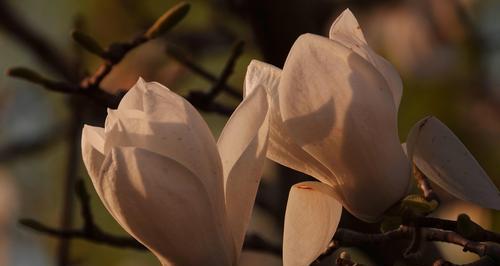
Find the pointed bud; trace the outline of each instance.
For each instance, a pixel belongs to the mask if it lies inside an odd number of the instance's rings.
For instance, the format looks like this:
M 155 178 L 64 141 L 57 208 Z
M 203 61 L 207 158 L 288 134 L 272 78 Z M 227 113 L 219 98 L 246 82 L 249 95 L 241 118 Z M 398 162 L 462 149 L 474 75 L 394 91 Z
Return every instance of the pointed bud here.
M 15 67 L 7 70 L 6 74 L 9 76 L 17 78 L 26 80 L 37 84 L 44 85 L 46 85 L 45 84 L 47 80 L 39 74 L 36 72 L 30 69 L 23 67 Z
M 79 90 L 79 87 L 73 85 L 68 83 L 55 81 L 48 79 L 44 77 L 38 73 L 30 69 L 23 67 L 15 67 L 7 70 L 6 75 L 28 81 L 42 86 L 48 89 L 53 91 L 64 92 L 75 92 Z
M 71 35 L 75 42 L 76 42 L 88 51 L 96 55 L 101 57 L 105 57 L 106 53 L 105 51 L 97 41 L 92 37 L 78 30 L 74 30 L 71 34 Z
M 184 2 L 180 2 L 180 3 L 171 8 L 164 13 L 147 31 L 143 36 L 149 39 L 158 37 L 159 35 L 167 32 L 181 21 L 187 14 L 190 8 L 190 4 Z

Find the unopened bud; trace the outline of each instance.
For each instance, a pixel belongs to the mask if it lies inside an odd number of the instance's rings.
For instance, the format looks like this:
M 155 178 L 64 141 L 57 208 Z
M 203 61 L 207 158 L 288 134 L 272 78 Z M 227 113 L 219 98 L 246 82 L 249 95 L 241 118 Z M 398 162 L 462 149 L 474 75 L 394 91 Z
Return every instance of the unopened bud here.
M 167 32 L 181 21 L 187 14 L 190 8 L 190 4 L 185 2 L 181 2 L 168 10 L 159 18 L 156 21 L 147 31 L 144 35 L 145 38 L 151 39 L 156 37 L 162 34 Z
M 21 79 L 35 83 L 39 84 L 44 85 L 46 81 L 46 79 L 36 72 L 30 69 L 23 67 L 15 67 L 7 70 L 6 74 L 9 76 Z

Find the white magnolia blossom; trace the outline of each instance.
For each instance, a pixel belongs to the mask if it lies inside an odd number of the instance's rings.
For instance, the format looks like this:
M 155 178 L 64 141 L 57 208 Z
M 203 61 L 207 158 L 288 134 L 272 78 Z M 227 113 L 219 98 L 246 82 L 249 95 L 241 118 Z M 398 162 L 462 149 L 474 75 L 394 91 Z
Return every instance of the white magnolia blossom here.
M 408 158 L 405 153 L 399 139 L 397 128 L 397 114 L 402 94 L 402 83 L 399 75 L 392 65 L 373 51 L 368 45 L 353 14 L 347 9 L 336 19 L 331 28 L 329 38 L 310 34 L 301 35 L 293 45 L 285 62 L 283 70 L 255 60 L 249 65 L 245 82 L 245 94 L 250 95 L 259 90 L 265 90 L 269 96 L 269 144 L 267 156 L 276 162 L 316 178 L 321 182 L 305 182 L 294 185 L 290 191 L 285 220 L 283 248 L 284 265 L 308 265 L 325 250 L 338 225 L 343 207 L 358 218 L 369 222 L 378 220 L 385 211 L 405 196 L 411 187 L 411 161 L 433 181 L 456 197 L 489 208 L 500 209 L 500 195 L 496 187 L 466 148 L 454 134 L 436 118 L 428 117 L 418 122 L 413 128 L 407 139 Z
M 266 154 L 268 135 L 268 105 L 265 91 L 256 91 L 245 99 L 232 115 L 216 143 L 207 125 L 195 108 L 183 98 L 158 83 L 146 83 L 140 78 L 136 85 L 124 96 L 117 110 L 109 110 L 104 128 L 87 126 L 83 128 L 82 145 L 83 159 L 94 186 L 105 207 L 124 229 L 154 253 L 163 265 L 250 265 L 239 260 L 245 234 L 249 221 Z M 241 257 L 252 258 L 256 256 L 250 255 Z

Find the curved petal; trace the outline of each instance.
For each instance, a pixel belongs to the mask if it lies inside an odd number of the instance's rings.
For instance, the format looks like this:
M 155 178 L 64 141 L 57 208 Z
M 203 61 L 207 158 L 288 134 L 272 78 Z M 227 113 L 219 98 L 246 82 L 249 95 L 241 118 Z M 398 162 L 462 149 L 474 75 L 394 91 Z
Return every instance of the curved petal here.
M 145 90 L 146 84 L 146 82 L 140 77 L 139 76 L 138 80 L 134 86 L 128 90 L 121 100 L 118 107 L 119 110 L 132 109 L 139 110 L 143 110 L 142 97 L 143 94 Z
M 355 17 L 349 9 L 346 9 L 333 23 L 330 29 L 330 39 L 337 41 L 346 47 L 352 50 L 369 62 L 379 71 L 386 81 L 392 94 L 394 103 L 396 107 L 396 113 L 399 108 L 400 103 L 403 91 L 402 81 L 396 69 L 386 60 L 374 52 L 368 45 L 361 29 Z
M 336 230 L 340 220 L 342 211 L 342 206 L 334 197 L 335 193 L 330 186 L 317 182 L 303 182 L 295 185 L 291 188 L 286 209 L 284 229 L 283 252 L 283 266 L 300 266 L 309 265 L 326 249 L 332 238 Z
M 267 157 L 272 160 L 287 167 L 291 168 L 297 171 L 305 173 L 318 179 L 323 182 L 328 183 L 328 176 L 332 175 L 329 170 L 295 143 L 286 130 L 284 126 L 279 104 L 279 92 L 278 87 L 281 73 L 280 69 L 271 65 L 256 60 L 252 60 L 248 67 L 245 79 L 244 90 L 246 94 L 257 89 L 265 89 L 268 95 L 269 106 L 269 143 Z
M 103 163 L 99 185 L 96 189 L 102 189 L 102 199 L 110 212 L 123 228 L 152 251 L 164 265 L 232 265 L 234 260 L 231 239 L 223 218 L 217 215 L 210 204 L 209 196 L 200 180 L 188 169 L 174 160 L 146 150 L 130 147 L 117 147 L 112 150 Z
M 274 255 L 267 253 L 260 252 L 254 251 L 243 251 L 240 258 L 238 265 L 239 266 L 253 266 L 257 265 L 262 266 L 281 266 L 283 265 L 281 259 L 275 255 Z
M 453 133 L 450 129 L 435 117 L 427 117 L 414 125 L 407 139 L 408 151 L 417 167 L 430 179 L 454 196 L 460 199 L 481 205 L 481 206 L 493 209 L 500 210 L 500 193 L 483 169 L 459 139 Z
M 244 87 L 243 89 L 245 97 L 249 95 L 257 88 L 261 87 L 266 90 L 267 94 L 271 95 L 274 94 L 279 84 L 280 79 L 281 69 L 270 64 L 256 60 L 252 60 L 248 66 L 244 82 Z
M 222 167 L 216 144 L 205 122 L 191 105 L 181 97 L 168 90 L 164 90 L 165 96 L 159 96 L 158 94 L 144 93 L 145 111 L 133 110 L 109 110 L 105 128 L 106 140 L 104 150 L 106 154 L 114 147 L 121 146 L 128 146 L 137 147 L 152 151 L 179 162 L 199 177 L 202 181 L 213 199 L 224 200 Z M 148 112 L 149 105 L 157 107 L 156 111 Z M 220 210 L 221 216 L 226 210 Z
M 300 37 L 293 46 L 285 63 L 279 87 L 279 101 L 285 127 L 296 143 L 335 174 L 330 177 L 330 183 L 337 189 L 345 207 L 358 218 L 368 221 L 376 220 L 384 211 L 404 196 L 409 183 L 410 169 L 408 161 L 401 147 L 397 131 L 397 118 L 391 93 L 386 82 L 376 69 L 360 56 L 336 42 L 316 35 L 306 34 Z
M 159 83 L 155 82 L 147 82 L 141 77 L 139 77 L 135 85 L 125 94 L 120 103 L 117 109 L 119 110 L 132 109 L 139 110 L 143 111 L 148 106 L 143 103 L 143 98 L 144 94 L 148 92 L 157 94 L 158 95 L 164 95 L 171 91 L 169 89 Z
M 236 249 L 238 253 L 241 251 L 245 234 L 251 215 L 257 190 L 261 177 L 267 149 L 268 137 L 268 105 L 265 91 L 261 90 L 256 90 L 252 94 L 245 98 L 232 115 L 223 130 L 217 143 L 223 166 L 225 183 L 226 207 L 228 218 L 232 231 Z
M 84 125 L 82 132 L 81 146 L 82 152 L 82 156 L 84 164 L 93 183 L 97 180 L 99 176 L 99 172 L 105 157 L 104 154 L 104 138 L 105 136 L 103 128 Z

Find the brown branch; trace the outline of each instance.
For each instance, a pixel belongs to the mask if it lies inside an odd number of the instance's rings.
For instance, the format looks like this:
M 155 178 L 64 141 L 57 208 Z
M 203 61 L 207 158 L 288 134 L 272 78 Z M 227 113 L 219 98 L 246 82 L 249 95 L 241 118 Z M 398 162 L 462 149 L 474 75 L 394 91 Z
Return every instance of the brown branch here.
M 75 78 L 67 78 L 65 82 L 52 81 L 43 77 L 32 71 L 22 68 L 17 68 L 7 71 L 7 74 L 16 77 L 25 79 L 43 86 L 51 90 L 66 93 L 73 93 L 85 95 L 104 103 L 109 107 L 116 107 L 121 97 L 110 94 L 104 89 L 100 87 L 101 83 L 112 70 L 115 65 L 121 62 L 126 55 L 132 50 L 140 46 L 146 42 L 155 38 L 160 34 L 168 31 L 180 21 L 187 13 L 189 9 L 189 4 L 182 2 L 166 11 L 164 15 L 157 20 L 145 33 L 126 42 L 119 42 L 113 43 L 105 50 L 98 54 L 105 60 L 92 75 L 84 78 L 77 84 L 74 83 Z M 76 35 L 74 31 L 73 37 L 87 49 L 96 54 L 96 50 L 90 47 L 96 47 L 97 43 L 90 36 L 80 33 Z M 11 32 L 14 36 L 34 34 L 34 32 L 22 30 L 18 32 L 14 31 Z M 42 53 L 45 49 L 40 50 L 38 47 L 39 41 L 30 47 L 37 53 Z M 68 67 L 57 67 L 61 71 L 69 69 Z M 4 24 L 11 25 L 12 21 L 8 21 Z M 43 45 L 50 47 L 47 43 Z M 19 75 L 21 69 L 23 73 Z M 28 79 L 26 73 L 29 72 Z M 1 5 L 4 1 L 0 0 Z M 33 39 L 36 34 L 31 36 Z M 70 73 L 76 73 L 75 70 Z M 0 5 L 0 9 L 4 8 Z M 7 19 L 11 17 L 7 16 Z M 91 45 L 88 45 L 90 41 Z
M 114 66 L 121 62 L 123 59 L 129 52 L 145 43 L 150 40 L 143 35 L 140 35 L 127 42 L 117 42 L 110 45 L 104 52 L 104 57 L 105 61 L 98 68 L 95 73 L 87 77 L 80 82 L 81 89 L 96 90 L 101 89 L 100 85 L 103 79 L 110 73 Z
M 190 92 L 186 98 L 192 104 L 199 109 L 203 111 L 210 112 L 214 112 L 228 116 L 230 116 L 234 110 L 234 108 L 227 107 L 219 103 L 215 102 L 216 97 L 222 92 L 226 91 L 226 87 L 227 81 L 230 76 L 233 72 L 235 64 L 237 60 L 241 55 L 243 51 L 243 47 L 244 43 L 240 41 L 234 47 L 231 54 L 228 59 L 220 76 L 216 81 L 212 87 L 208 92 L 194 91 Z
M 23 219 L 19 221 L 22 225 L 41 233 L 54 237 L 62 239 L 80 239 L 99 244 L 109 245 L 110 246 L 120 248 L 130 248 L 134 249 L 145 250 L 145 247 L 134 239 L 129 237 L 116 236 L 97 230 L 87 231 L 89 230 L 76 229 L 64 230 L 52 228 L 43 224 L 37 221 L 29 219 Z
M 129 248 L 139 250 L 146 250 L 146 247 L 132 237 L 122 236 L 117 236 L 106 232 L 99 227 L 95 222 L 92 212 L 90 202 L 90 196 L 84 183 L 81 179 L 76 182 L 75 189 L 76 195 L 80 203 L 81 209 L 81 214 L 83 221 L 83 225 L 78 229 L 57 229 L 43 224 L 35 220 L 29 219 L 24 219 L 20 220 L 20 224 L 38 232 L 54 237 L 62 239 L 78 239 L 119 248 Z M 247 250 L 252 250 L 269 253 L 274 255 L 281 256 L 281 247 L 272 243 L 261 237 L 255 234 L 248 234 L 245 239 L 243 248 Z
M 90 197 L 88 192 L 85 187 L 83 180 L 79 179 L 75 185 L 76 195 L 80 203 L 81 209 L 81 215 L 84 223 L 80 229 L 60 229 L 52 228 L 37 221 L 30 219 L 21 219 L 19 223 L 38 232 L 62 239 L 70 240 L 73 239 L 79 239 L 89 241 L 94 243 L 107 245 L 120 248 L 130 248 L 142 250 L 146 249 L 144 246 L 133 238 L 113 235 L 105 232 L 97 226 L 94 220 L 90 206 Z
M 420 227 L 426 227 L 439 229 L 443 230 L 452 231 L 462 235 L 468 239 L 475 241 L 485 242 L 489 241 L 490 242 L 500 243 L 500 234 L 495 232 L 490 231 L 483 228 L 479 225 L 469 219 L 467 222 L 470 228 L 467 232 L 463 232 L 460 227 L 457 221 L 443 219 L 431 217 L 416 217 L 408 221 L 403 220 L 403 224 L 407 225 L 411 223 L 415 226 Z M 463 213 L 461 216 L 463 217 Z
M 330 254 L 339 247 L 354 247 L 374 245 L 390 245 L 391 242 L 397 240 L 411 240 L 414 232 L 412 227 L 402 225 L 397 229 L 383 233 L 368 234 L 342 228 L 338 229 L 333 238 L 333 242 L 321 256 L 315 261 L 319 261 L 326 256 L 323 254 Z M 474 253 L 481 257 L 486 256 L 497 258 L 500 258 L 500 245 L 490 242 L 478 242 L 472 241 L 455 232 L 432 228 L 420 228 L 423 240 L 430 241 L 444 242 L 462 246 L 464 251 L 469 251 Z
M 238 41 L 233 48 L 230 56 L 226 63 L 226 64 L 221 74 L 213 86 L 208 94 L 207 93 L 208 100 L 213 101 L 219 94 L 221 92 L 225 90 L 225 85 L 233 72 L 236 62 L 243 52 L 244 45 L 244 41 Z
M 168 55 L 170 56 L 189 69 L 195 74 L 199 75 L 201 77 L 210 82 L 217 83 L 220 78 L 210 72 L 190 59 L 188 55 L 175 48 L 171 45 L 169 45 L 166 50 Z M 236 99 L 240 101 L 243 97 L 241 93 L 235 88 L 225 83 L 218 85 L 223 88 L 223 92 L 224 92 Z

